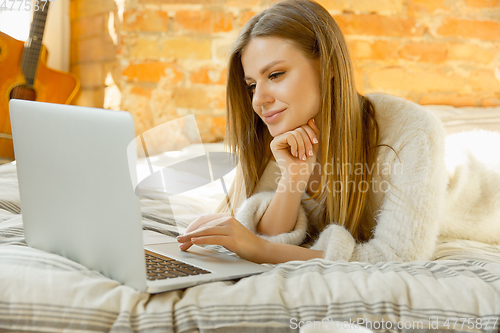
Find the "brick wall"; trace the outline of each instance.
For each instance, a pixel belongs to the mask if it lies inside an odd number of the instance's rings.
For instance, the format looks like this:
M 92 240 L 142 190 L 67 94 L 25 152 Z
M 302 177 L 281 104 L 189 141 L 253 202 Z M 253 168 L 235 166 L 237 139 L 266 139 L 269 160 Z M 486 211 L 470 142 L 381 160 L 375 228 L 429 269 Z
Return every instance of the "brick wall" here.
M 82 91 L 75 104 L 127 110 L 133 114 L 138 134 L 172 119 L 195 113 L 204 143 L 221 140 L 224 132 L 226 63 L 227 52 L 242 26 L 251 16 L 270 5 L 270 0 L 71 0 L 72 39 L 71 70 L 81 77 Z M 500 105 L 500 85 L 493 72 L 500 62 L 500 0 L 319 0 L 334 16 L 346 36 L 356 67 L 356 78 L 360 92 L 384 91 L 424 104 L 446 104 L 458 106 L 487 106 Z

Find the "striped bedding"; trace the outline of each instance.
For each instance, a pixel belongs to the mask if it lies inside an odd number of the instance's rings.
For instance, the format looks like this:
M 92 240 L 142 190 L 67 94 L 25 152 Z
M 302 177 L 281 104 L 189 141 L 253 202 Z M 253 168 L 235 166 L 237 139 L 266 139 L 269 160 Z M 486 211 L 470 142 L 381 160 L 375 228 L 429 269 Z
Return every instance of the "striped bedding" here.
M 176 291 L 153 295 L 138 292 L 68 259 L 28 247 L 24 240 L 15 163 L 0 165 L 0 331 L 55 332 L 297 332 L 308 321 L 324 328 L 360 324 L 376 331 L 392 332 L 429 331 L 435 332 L 444 331 L 468 332 L 472 331 L 499 332 L 500 300 L 500 248 L 480 243 L 460 240 L 446 240 L 439 244 L 433 261 L 420 261 L 407 263 L 391 262 L 372 265 L 364 263 L 330 262 L 318 259 L 303 262 L 297 261 L 276 265 L 273 270 L 260 275 L 232 281 L 216 282 Z M 220 197 L 206 195 L 221 185 L 217 183 L 196 193 L 189 193 L 191 200 L 179 198 L 171 201 L 176 213 L 163 202 L 141 199 L 143 228 L 175 235 L 199 214 L 206 213 Z

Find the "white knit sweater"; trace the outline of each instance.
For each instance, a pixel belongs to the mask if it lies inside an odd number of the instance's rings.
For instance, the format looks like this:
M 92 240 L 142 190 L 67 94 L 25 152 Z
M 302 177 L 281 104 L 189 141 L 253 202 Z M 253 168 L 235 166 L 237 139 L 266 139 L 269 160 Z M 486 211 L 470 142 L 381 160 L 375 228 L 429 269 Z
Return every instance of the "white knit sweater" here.
M 470 228 L 462 228 L 465 233 L 456 232 L 454 225 L 458 221 L 444 218 L 446 213 L 456 210 L 458 206 L 463 206 L 464 202 L 457 200 L 447 202 L 447 197 L 461 197 L 456 193 L 447 193 L 447 187 L 461 191 L 467 190 L 467 186 L 453 186 L 449 184 L 450 176 L 445 164 L 445 141 L 446 133 L 439 118 L 429 110 L 417 104 L 393 96 L 382 94 L 370 94 L 366 96 L 374 105 L 379 126 L 380 143 L 389 145 L 397 152 L 398 156 L 389 148 L 383 147 L 378 148 L 377 165 L 372 172 L 375 186 L 369 186 L 374 192 L 376 226 L 373 239 L 365 243 L 356 243 L 348 230 L 332 221 L 322 232 L 311 248 L 324 251 L 324 259 L 368 262 L 426 260 L 431 259 L 440 231 L 440 225 L 445 225 L 441 233 L 456 237 L 469 238 Z M 275 194 L 281 174 L 276 162 L 270 161 L 253 195 L 244 201 L 235 214 L 235 218 L 256 234 L 256 227 Z M 311 213 L 317 202 L 313 200 L 302 201 L 295 227 L 291 232 L 273 236 L 258 235 L 271 241 L 299 245 L 305 240 L 308 223 L 315 225 L 320 221 L 317 212 Z M 394 187 L 381 182 L 380 175 L 384 175 Z M 464 177 L 451 177 L 456 182 L 466 183 Z M 489 232 L 479 232 L 477 238 L 484 238 Z M 497 220 L 499 229 L 496 235 L 500 235 L 500 220 Z M 302 199 L 310 198 L 305 192 Z M 492 200 L 498 200 L 499 195 Z M 500 172 L 498 178 L 500 186 Z

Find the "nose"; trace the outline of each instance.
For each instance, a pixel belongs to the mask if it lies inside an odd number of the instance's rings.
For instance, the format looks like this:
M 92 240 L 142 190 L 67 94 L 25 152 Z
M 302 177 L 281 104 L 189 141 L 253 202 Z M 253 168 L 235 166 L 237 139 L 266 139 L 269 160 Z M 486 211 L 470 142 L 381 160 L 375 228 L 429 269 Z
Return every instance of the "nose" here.
M 253 96 L 252 102 L 255 108 L 256 107 L 261 107 L 265 105 L 274 101 L 274 97 L 273 97 L 271 92 L 267 86 L 263 83 L 261 84 L 256 85 Z

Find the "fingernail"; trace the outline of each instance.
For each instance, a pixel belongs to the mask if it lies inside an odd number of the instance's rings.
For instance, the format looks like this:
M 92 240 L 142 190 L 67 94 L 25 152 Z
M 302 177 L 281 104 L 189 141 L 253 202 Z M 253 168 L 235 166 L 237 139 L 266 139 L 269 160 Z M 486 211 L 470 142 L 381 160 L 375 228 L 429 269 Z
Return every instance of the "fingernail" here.
M 313 117 L 313 121 L 315 124 L 315 119 Z
M 312 156 L 313 155 L 313 151 L 311 149 L 309 152 L 309 156 Z
M 306 161 L 304 160 L 306 160 L 306 156 L 304 155 L 302 158 L 302 160 Z
M 313 138 L 313 143 L 318 143 L 318 140 L 315 138 Z

